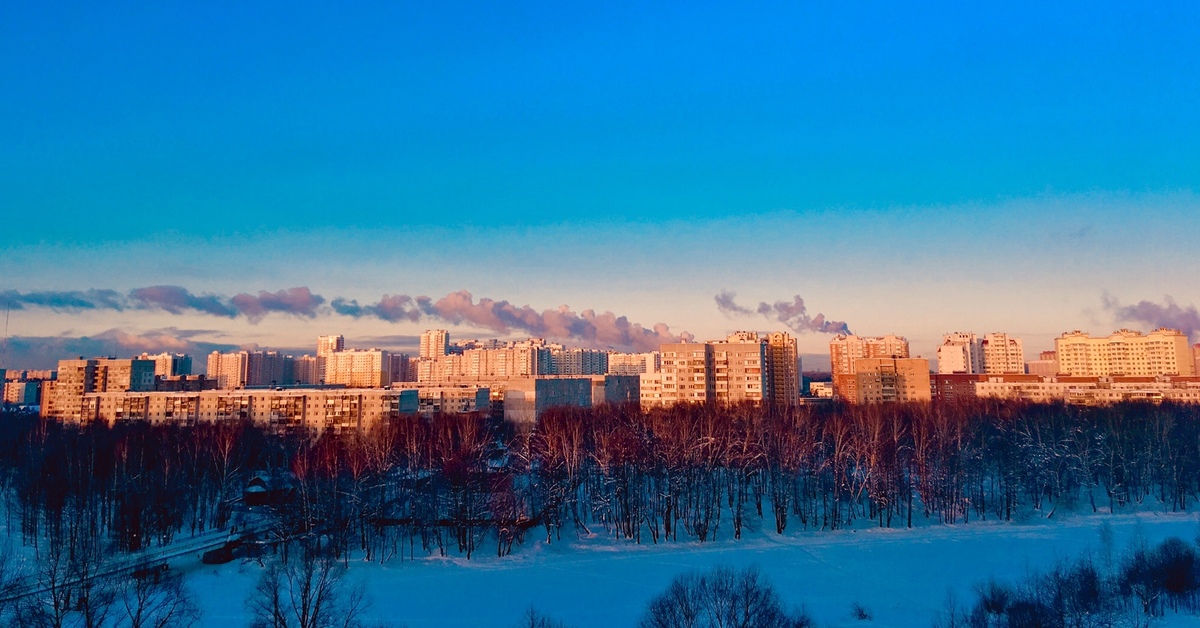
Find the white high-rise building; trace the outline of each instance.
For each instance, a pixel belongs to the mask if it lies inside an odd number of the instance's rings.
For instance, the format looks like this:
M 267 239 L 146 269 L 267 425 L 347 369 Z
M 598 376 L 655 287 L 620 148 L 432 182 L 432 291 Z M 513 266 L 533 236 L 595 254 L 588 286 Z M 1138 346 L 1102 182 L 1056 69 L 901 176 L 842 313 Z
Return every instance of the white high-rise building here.
M 943 336 L 942 344 L 937 348 L 938 374 L 964 373 L 975 374 L 984 372 L 982 343 L 973 332 L 954 332 Z

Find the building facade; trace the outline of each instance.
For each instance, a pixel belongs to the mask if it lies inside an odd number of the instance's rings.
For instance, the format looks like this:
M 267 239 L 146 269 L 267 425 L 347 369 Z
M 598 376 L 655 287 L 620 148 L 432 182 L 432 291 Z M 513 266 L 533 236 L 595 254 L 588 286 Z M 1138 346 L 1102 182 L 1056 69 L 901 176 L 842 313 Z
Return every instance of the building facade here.
M 863 337 L 852 335 L 838 335 L 830 343 L 831 367 L 835 398 L 853 403 L 859 398 L 858 389 L 856 364 L 858 360 L 870 358 L 909 358 L 909 345 L 907 339 L 893 335 L 877 337 Z
M 331 353 L 325 356 L 325 383 L 345 385 L 350 388 L 378 388 L 390 385 L 393 366 L 391 353 L 380 349 L 370 349 L 366 350 L 351 349 Z
M 1126 329 L 1119 330 L 1106 337 L 1094 337 L 1078 330 L 1066 333 L 1055 340 L 1055 351 L 1057 356 L 1059 373 L 1064 375 L 1089 377 L 1106 376 L 1148 376 L 1167 375 L 1190 376 L 1196 375 L 1195 359 L 1188 342 L 1188 337 L 1178 330 L 1159 327 L 1148 334 Z

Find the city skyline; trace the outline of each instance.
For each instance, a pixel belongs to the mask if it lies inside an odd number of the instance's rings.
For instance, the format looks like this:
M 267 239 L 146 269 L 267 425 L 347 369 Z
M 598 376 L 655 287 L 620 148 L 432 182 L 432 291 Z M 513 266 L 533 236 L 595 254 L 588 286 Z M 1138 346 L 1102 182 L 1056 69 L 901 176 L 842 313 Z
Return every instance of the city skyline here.
M 650 8 L 620 3 L 592 9 L 515 5 L 507 8 L 379 6 L 352 16 L 301 3 L 207 12 L 191 8 L 5 7 L 0 26 L 0 73 L 12 97 L 0 97 L 0 198 L 8 237 L 0 240 L 0 299 L 7 315 L 6 366 L 30 356 L 307 347 L 314 336 L 340 332 L 370 345 L 411 348 L 423 327 L 446 326 L 458 337 L 534 337 L 563 305 L 573 313 L 567 329 L 600 328 L 624 317 L 631 328 L 717 339 L 736 329 L 791 330 L 803 355 L 822 355 L 832 332 L 906 335 L 915 354 L 932 358 L 943 334 L 957 330 L 1002 331 L 1023 338 L 1031 356 L 1066 331 L 1176 326 L 1198 341 L 1200 290 L 1190 276 L 1200 218 L 1200 99 L 1199 8 L 1186 4 L 1139 8 L 1125 5 L 975 7 L 909 6 L 735 8 L 712 5 Z M 466 291 L 474 308 L 487 298 L 544 321 L 525 329 L 482 324 L 450 314 L 411 320 L 419 296 L 438 302 Z M 28 296 L 117 298 L 119 308 L 39 308 Z

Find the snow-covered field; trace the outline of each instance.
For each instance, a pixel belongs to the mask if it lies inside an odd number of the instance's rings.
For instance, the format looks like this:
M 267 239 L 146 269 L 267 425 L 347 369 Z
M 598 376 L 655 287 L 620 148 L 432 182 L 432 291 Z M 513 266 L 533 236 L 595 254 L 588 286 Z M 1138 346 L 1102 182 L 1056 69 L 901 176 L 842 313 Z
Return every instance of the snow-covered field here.
M 965 525 L 832 532 L 758 533 L 744 540 L 701 544 L 677 543 L 638 546 L 597 537 L 553 544 L 529 543 L 503 559 L 482 554 L 473 560 L 430 558 L 383 565 L 351 562 L 348 580 L 365 581 L 371 605 L 369 617 L 412 628 L 440 626 L 514 626 L 529 606 L 578 628 L 635 625 L 649 600 L 665 588 L 676 574 L 721 564 L 736 567 L 757 565 L 791 607 L 804 606 L 820 626 L 908 626 L 926 628 L 945 605 L 948 591 L 955 591 L 961 604 L 971 602 L 973 586 L 991 576 L 1008 582 L 1090 550 L 1101 561 L 1100 528 L 1107 523 L 1114 535 L 1117 560 L 1134 537 L 1153 543 L 1174 535 L 1191 542 L 1200 532 L 1200 515 L 1140 513 L 1121 515 L 1091 515 L 1018 523 L 975 522 Z M 173 568 L 189 572 L 188 584 L 200 599 L 206 626 L 241 626 L 247 623 L 244 601 L 262 570 L 255 564 L 233 563 L 217 567 L 181 560 Z M 872 623 L 851 619 L 850 608 L 857 602 L 873 613 Z M 1200 617 L 1173 617 L 1171 625 L 1200 626 Z

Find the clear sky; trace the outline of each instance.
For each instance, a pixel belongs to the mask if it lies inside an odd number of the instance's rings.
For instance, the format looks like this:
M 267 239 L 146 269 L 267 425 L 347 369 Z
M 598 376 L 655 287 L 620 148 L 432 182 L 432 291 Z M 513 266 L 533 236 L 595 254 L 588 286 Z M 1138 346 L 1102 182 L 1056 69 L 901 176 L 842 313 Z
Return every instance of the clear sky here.
M 686 331 L 703 340 L 743 328 L 798 330 L 805 353 L 822 353 L 837 322 L 860 334 L 902 333 L 926 356 L 949 330 L 1006 331 L 1026 338 L 1027 353 L 1049 348 L 1060 332 L 1176 324 L 1197 336 L 1200 256 L 1200 4 L 1196 3 L 759 3 L 384 3 L 61 3 L 11 1 L 0 4 L 0 295 L 9 302 L 7 366 L 36 366 L 67 353 L 239 346 L 309 349 L 319 333 L 346 333 L 349 344 L 406 347 L 422 328 L 449 327 L 456 337 L 561 333 L 582 344 L 639 346 Z M 717 296 L 731 291 L 737 307 L 718 307 Z

